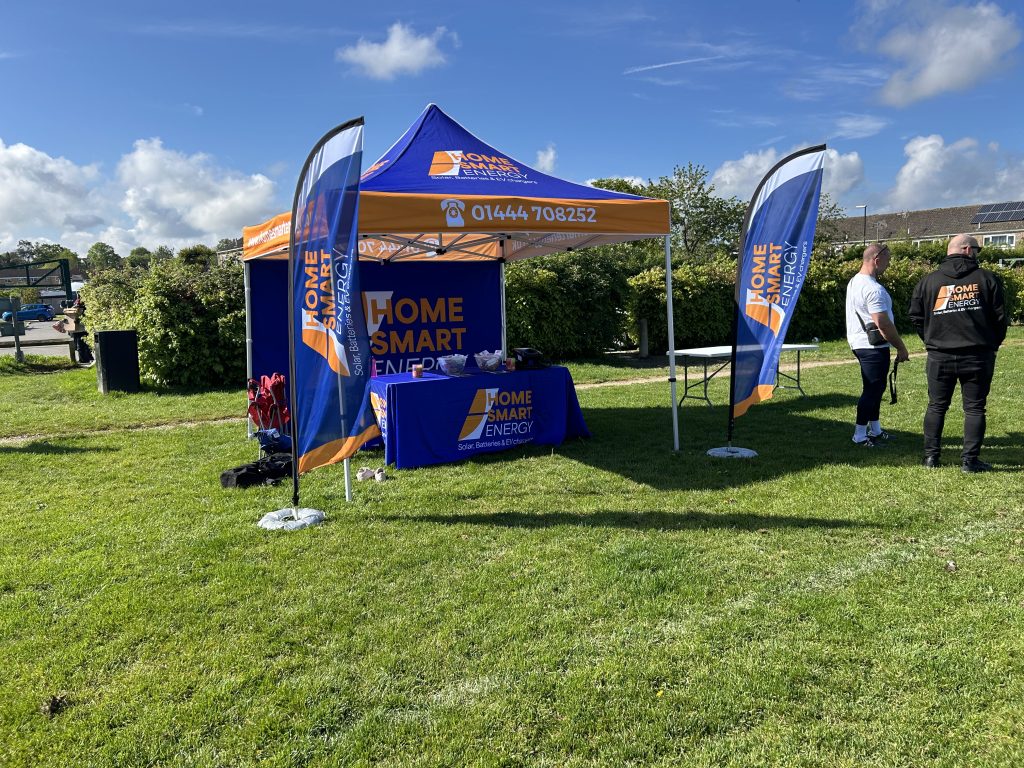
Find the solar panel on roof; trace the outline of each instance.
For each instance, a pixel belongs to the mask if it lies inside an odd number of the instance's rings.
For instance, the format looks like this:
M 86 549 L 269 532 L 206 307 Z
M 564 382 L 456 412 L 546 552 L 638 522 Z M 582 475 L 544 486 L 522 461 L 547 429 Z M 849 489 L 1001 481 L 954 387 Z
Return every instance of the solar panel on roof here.
M 1010 201 L 996 204 L 987 204 L 980 206 L 969 223 L 973 225 L 1012 221 L 1024 221 L 1024 201 Z

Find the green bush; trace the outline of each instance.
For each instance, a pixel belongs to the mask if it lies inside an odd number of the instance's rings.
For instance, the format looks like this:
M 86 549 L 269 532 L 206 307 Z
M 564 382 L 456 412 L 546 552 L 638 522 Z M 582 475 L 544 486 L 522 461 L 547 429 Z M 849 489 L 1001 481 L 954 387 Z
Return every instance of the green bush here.
M 796 342 L 806 342 L 814 338 L 825 339 L 840 338 L 845 335 L 845 299 L 847 283 L 859 269 L 862 262 L 859 257 L 856 261 L 828 261 L 812 258 L 805 281 L 787 332 L 787 339 Z
M 736 275 L 736 265 L 733 259 L 717 258 L 701 263 L 686 263 L 673 269 L 673 295 L 675 344 L 677 348 L 725 344 L 731 337 L 734 288 Z M 667 319 L 665 301 L 665 269 L 657 266 L 629 279 L 631 293 L 627 306 L 630 331 L 634 334 L 641 318 L 647 319 L 649 349 L 656 354 L 668 349 Z
M 102 271 L 94 276 L 82 291 L 88 307 L 88 324 L 92 330 L 135 329 L 139 335 L 140 372 L 144 378 L 160 385 L 197 387 L 240 386 L 245 379 L 245 322 L 242 266 L 235 262 L 206 269 L 177 260 L 155 262 L 149 270 L 126 268 Z
M 1007 316 L 1012 324 L 1024 324 L 1024 284 L 1024 267 L 1009 268 L 992 265 L 991 268 L 1003 281 L 1005 288 Z
M 576 252 L 571 254 L 544 257 L 510 264 L 506 270 L 507 341 L 510 347 L 527 346 L 537 348 L 552 358 L 561 359 L 591 356 L 621 344 L 624 334 L 624 308 L 628 287 L 621 264 L 598 253 Z
M 725 344 L 731 341 L 736 270 L 734 261 L 722 259 L 702 265 L 686 264 L 673 271 L 675 343 L 677 348 Z M 845 299 L 847 283 L 860 268 L 861 261 L 858 257 L 852 260 L 812 260 L 804 285 L 787 333 L 787 339 L 798 342 L 813 339 L 839 339 L 845 336 Z M 628 279 L 632 291 L 627 305 L 630 329 L 635 329 L 640 318 L 647 318 L 649 346 L 652 353 L 663 353 L 668 347 L 665 301 L 664 268 L 653 268 Z M 881 280 L 892 297 L 896 324 L 902 333 L 913 332 L 907 315 L 914 286 L 923 276 L 934 270 L 935 265 L 923 260 L 894 258 Z M 1024 323 L 1024 306 L 1021 299 L 1024 288 L 1024 268 L 1007 268 L 987 265 L 1002 277 L 1006 288 L 1007 311 L 1013 323 Z

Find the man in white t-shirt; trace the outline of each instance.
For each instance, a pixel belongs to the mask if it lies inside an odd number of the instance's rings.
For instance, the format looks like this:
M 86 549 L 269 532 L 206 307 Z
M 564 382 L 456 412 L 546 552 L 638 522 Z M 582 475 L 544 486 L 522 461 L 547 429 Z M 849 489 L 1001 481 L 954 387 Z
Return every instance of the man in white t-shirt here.
M 863 387 L 858 403 L 853 441 L 856 446 L 872 448 L 882 445 L 892 437 L 880 425 L 880 405 L 885 389 L 890 360 L 890 347 L 897 348 L 896 362 L 908 360 L 908 351 L 894 324 L 891 296 L 877 280 L 889 266 L 891 255 L 886 245 L 874 242 L 865 248 L 861 270 L 848 283 L 846 298 L 846 322 L 848 343 L 860 364 Z M 873 327 L 877 328 L 878 334 L 868 334 Z M 878 343 L 872 345 L 872 335 Z

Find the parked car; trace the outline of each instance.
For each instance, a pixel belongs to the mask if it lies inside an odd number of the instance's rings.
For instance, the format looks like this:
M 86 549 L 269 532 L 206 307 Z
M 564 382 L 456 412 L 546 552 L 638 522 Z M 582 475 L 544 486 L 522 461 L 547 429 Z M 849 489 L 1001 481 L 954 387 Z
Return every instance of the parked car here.
M 30 320 L 44 321 L 53 320 L 55 316 L 54 310 L 49 305 L 43 304 L 26 304 L 19 309 L 17 315 L 17 320 L 21 321 Z M 0 319 L 7 321 L 12 320 L 12 312 L 8 311 L 0 315 Z

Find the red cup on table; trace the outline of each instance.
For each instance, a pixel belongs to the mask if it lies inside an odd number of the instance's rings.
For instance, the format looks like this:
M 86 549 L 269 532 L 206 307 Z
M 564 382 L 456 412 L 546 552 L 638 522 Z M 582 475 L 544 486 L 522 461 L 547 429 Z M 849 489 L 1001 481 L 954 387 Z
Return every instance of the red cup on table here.
M 505 361 L 505 366 L 506 370 L 513 371 L 515 370 L 515 357 L 508 357 Z

